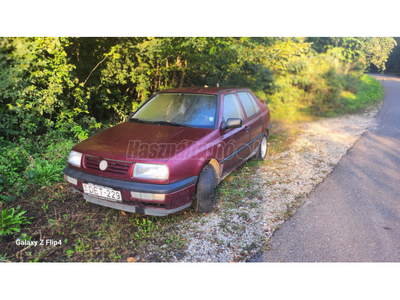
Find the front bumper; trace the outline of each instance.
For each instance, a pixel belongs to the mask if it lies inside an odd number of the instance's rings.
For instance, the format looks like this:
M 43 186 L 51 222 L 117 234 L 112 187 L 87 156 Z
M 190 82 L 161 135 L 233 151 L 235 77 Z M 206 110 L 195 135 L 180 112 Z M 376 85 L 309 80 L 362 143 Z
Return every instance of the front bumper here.
M 193 198 L 198 176 L 190 177 L 180 181 L 168 184 L 154 184 L 112 179 L 82 172 L 67 166 L 63 171 L 64 175 L 77 179 L 77 184 L 70 184 L 75 190 L 83 194 L 86 201 L 100 205 L 120 210 L 129 212 L 149 215 L 164 216 L 186 208 L 190 206 Z M 111 188 L 117 190 L 121 191 L 123 202 L 116 202 L 91 195 L 83 193 L 83 188 L 82 183 L 90 183 Z M 136 199 L 131 196 L 130 191 L 157 194 L 165 194 L 165 199 L 162 201 L 158 201 L 142 199 Z
M 191 206 L 191 202 L 185 205 L 174 209 L 163 209 L 157 208 L 143 207 L 132 205 L 125 203 L 121 203 L 109 201 L 91 196 L 84 193 L 84 197 L 86 201 L 103 206 L 109 207 L 115 209 L 133 213 L 148 215 L 159 216 L 164 216 L 184 209 Z

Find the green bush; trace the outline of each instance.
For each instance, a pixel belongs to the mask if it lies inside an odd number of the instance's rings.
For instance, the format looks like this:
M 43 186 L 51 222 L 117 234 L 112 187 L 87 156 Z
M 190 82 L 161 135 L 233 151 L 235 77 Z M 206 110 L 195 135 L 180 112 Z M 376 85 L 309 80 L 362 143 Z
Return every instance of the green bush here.
M 0 112 L 0 129 L 1 135 L 11 138 L 17 136 L 27 137 L 33 134 L 41 134 L 52 128 L 60 122 L 74 122 L 87 113 L 87 108 L 82 100 L 83 94 L 78 93 L 76 86 L 78 82 L 73 75 L 74 66 L 70 62 L 64 49 L 68 44 L 68 38 L 32 38 L 20 38 L 0 38 L 0 94 L 1 101 Z
M 291 122 L 300 121 L 303 116 L 308 114 L 317 115 L 323 114 L 327 110 L 334 105 L 337 99 L 341 86 L 337 75 L 343 71 L 339 68 L 343 66 L 340 51 L 335 51 L 319 54 L 314 52 L 293 58 L 286 69 L 278 76 L 275 85 L 275 92 L 269 99 L 271 109 L 274 113 L 274 118 Z
M 51 163 L 46 160 L 38 159 L 33 167 L 27 171 L 27 176 L 30 184 L 34 184 L 36 188 L 38 188 L 49 185 L 53 183 L 62 181 L 63 175 L 62 171 L 65 166 L 64 160 L 58 160 L 52 163 Z
M 26 224 L 30 224 L 30 223 L 25 216 L 22 216 L 27 212 L 23 210 L 21 212 L 20 207 L 19 205 L 16 209 L 12 208 L 7 208 L 2 211 L 0 215 L 0 236 L 3 236 L 11 234 L 15 232 L 20 232 L 21 226 Z
M 345 60 L 341 49 L 337 48 L 323 53 L 313 53 L 293 58 L 286 71 L 281 73 L 277 78 L 275 84 L 275 92 L 269 99 L 269 103 L 274 119 L 296 122 L 301 120 L 306 116 L 330 116 L 343 113 L 350 113 L 364 107 L 374 99 L 377 100 L 382 99 L 381 89 L 380 84 L 371 77 L 357 72 L 351 71 L 352 65 Z
M 21 195 L 25 194 L 30 188 L 34 187 L 39 188 L 53 183 L 62 181 L 62 171 L 66 164 L 69 152 L 78 140 L 74 138 L 69 137 L 70 133 L 66 133 L 62 130 L 52 130 L 45 134 L 38 137 L 28 138 L 21 138 L 15 142 L 9 142 L 0 137 L 0 201 L 10 201 Z
M 21 139 L 19 147 L 17 144 L 3 141 L 3 138 L 0 138 L 0 192 L 2 193 L 6 190 L 10 188 L 14 187 L 18 185 L 23 185 L 23 180 L 21 175 L 23 174 L 33 160 L 32 156 L 28 152 L 25 146 L 29 147 L 29 144 L 25 144 L 25 139 Z M 11 198 L 4 197 L 6 195 L 1 195 L 1 200 L 6 200 Z

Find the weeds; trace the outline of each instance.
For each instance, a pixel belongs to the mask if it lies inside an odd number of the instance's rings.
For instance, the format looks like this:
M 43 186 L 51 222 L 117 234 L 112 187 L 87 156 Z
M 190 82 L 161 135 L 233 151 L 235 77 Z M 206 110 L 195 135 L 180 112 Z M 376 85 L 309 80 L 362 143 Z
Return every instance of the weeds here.
M 4 254 L 0 254 L 0 262 L 7 262 L 8 260 L 7 261 L 7 256 Z
M 0 217 L 0 236 L 3 236 L 11 234 L 16 232 L 20 232 L 22 226 L 30 223 L 24 215 L 27 212 L 23 210 L 22 211 L 20 206 L 19 205 L 16 209 L 12 208 L 6 208 L 1 212 Z
M 48 161 L 37 161 L 34 167 L 28 171 L 28 178 L 32 180 L 30 181 L 35 184 L 39 187 L 47 186 L 53 183 L 62 181 L 62 171 L 65 166 L 64 163 L 62 165 L 60 164 L 49 163 Z

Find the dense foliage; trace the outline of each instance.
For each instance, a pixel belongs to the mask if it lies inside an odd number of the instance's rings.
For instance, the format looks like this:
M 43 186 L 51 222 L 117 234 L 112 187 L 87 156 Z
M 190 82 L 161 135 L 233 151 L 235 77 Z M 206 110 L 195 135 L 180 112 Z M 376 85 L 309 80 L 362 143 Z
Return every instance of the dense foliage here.
M 312 42 L 312 48 L 320 53 L 324 52 L 330 49 L 339 47 L 343 49 L 343 56 L 348 62 L 352 64 L 352 68 L 364 71 L 373 68 L 383 72 L 386 68 L 385 64 L 393 48 L 396 44 L 396 41 L 390 37 L 329 37 L 321 38 L 315 37 L 313 38 L 307 38 L 308 41 Z
M 397 74 L 395 75 L 400 75 L 400 37 L 395 37 L 397 38 L 394 38 L 397 43 L 397 46 L 394 47 L 393 51 L 389 57 L 389 58 L 386 65 L 386 70 L 384 70 L 388 73 Z
M 269 103 L 274 120 L 296 121 L 307 115 L 331 115 L 336 113 L 353 111 L 363 105 L 356 94 L 367 81 L 361 79 L 362 72 L 372 65 L 383 70 L 389 53 L 396 43 L 392 38 L 236 38 L 173 37 L 151 38 L 146 37 L 96 38 L 61 38 L 20 37 L 16 38 L 0 38 L 0 183 L 1 201 L 10 200 L 25 193 L 34 185 L 38 188 L 61 180 L 62 170 L 70 148 L 78 141 L 86 138 L 98 130 L 124 120 L 130 111 L 134 110 L 148 97 L 162 89 L 185 86 L 242 86 L 251 88 L 257 96 Z
M 162 89 L 184 86 L 248 86 L 261 97 L 270 100 L 270 96 L 280 97 L 295 96 L 290 101 L 301 107 L 309 105 L 320 108 L 315 112 L 321 112 L 326 102 L 329 107 L 340 92 L 325 93 L 326 86 L 333 74 L 346 75 L 355 71 L 363 71 L 372 64 L 384 70 L 384 64 L 395 42 L 392 38 L 198 38 L 177 38 L 167 37 L 159 38 L 123 38 L 0 38 L 0 135 L 9 140 L 23 136 L 40 135 L 56 128 L 82 138 L 105 123 L 122 121 L 129 112 L 136 109 L 146 98 Z M 311 90 L 309 84 L 295 82 L 287 76 L 294 73 L 304 81 L 314 81 Z M 321 86 L 314 86 L 320 81 L 314 75 L 325 77 Z M 325 67 L 317 71 L 321 63 Z M 310 101 L 316 94 L 318 99 Z

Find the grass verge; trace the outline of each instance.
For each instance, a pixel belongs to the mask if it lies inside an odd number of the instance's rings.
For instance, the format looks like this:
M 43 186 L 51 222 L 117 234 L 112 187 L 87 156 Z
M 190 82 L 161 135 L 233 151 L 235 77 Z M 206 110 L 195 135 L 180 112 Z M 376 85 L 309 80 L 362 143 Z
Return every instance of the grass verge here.
M 360 79 L 358 83 L 355 88 L 356 92 L 346 91 L 341 92 L 342 108 L 337 111 L 340 113 L 354 113 L 359 112 L 363 109 L 370 105 L 376 104 L 382 100 L 384 96 L 383 88 L 379 81 L 372 77 L 368 75 L 364 74 Z

